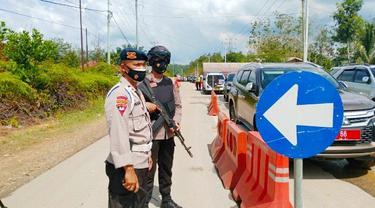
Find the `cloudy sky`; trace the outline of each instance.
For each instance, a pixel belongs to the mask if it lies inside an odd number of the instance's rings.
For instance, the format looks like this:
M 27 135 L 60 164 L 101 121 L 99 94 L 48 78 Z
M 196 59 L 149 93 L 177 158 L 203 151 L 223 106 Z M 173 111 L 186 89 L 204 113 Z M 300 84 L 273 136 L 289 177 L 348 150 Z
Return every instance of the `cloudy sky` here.
M 276 10 L 280 12 L 296 16 L 300 14 L 301 0 L 138 0 L 139 6 L 139 34 L 140 44 L 149 49 L 152 45 L 159 44 L 166 45 L 172 52 L 174 63 L 187 63 L 202 54 L 219 51 L 224 52 L 224 48 L 230 43 L 233 50 L 246 51 L 246 42 L 249 22 L 269 17 Z M 75 8 L 48 3 L 38 0 L 0 0 L 0 19 L 6 22 L 9 27 L 17 31 L 24 30 L 38 29 L 48 38 L 62 38 L 76 46 L 80 46 L 79 19 L 79 10 Z M 110 10 L 115 14 L 111 22 L 110 44 L 113 49 L 127 42 L 118 28 L 121 28 L 127 40 L 135 44 L 135 0 L 110 0 Z M 106 48 L 106 12 L 83 10 L 83 23 L 89 32 L 89 48 L 92 48 L 99 43 L 102 48 Z M 309 0 L 313 28 L 317 28 L 323 25 L 333 25 L 332 16 L 338 2 L 342 0 Z M 368 21 L 374 19 L 375 0 L 365 0 L 361 13 Z M 83 7 L 98 10 L 107 10 L 107 0 L 82 0 Z M 47 0 L 49 1 L 71 5 L 78 5 L 78 0 Z

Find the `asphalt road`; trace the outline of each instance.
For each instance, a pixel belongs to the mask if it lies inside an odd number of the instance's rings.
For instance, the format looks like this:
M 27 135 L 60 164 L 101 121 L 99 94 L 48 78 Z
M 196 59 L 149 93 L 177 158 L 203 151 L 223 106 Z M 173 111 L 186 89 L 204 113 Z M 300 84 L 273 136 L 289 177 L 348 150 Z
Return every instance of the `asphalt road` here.
M 211 143 L 216 133 L 216 118 L 207 116 L 207 107 L 210 97 L 194 90 L 194 86 L 189 83 L 183 83 L 181 90 L 183 105 L 183 113 L 182 130 L 188 144 L 193 146 L 194 159 L 190 159 L 177 140 L 174 168 L 172 195 L 176 202 L 187 208 L 228 208 L 237 207 L 236 203 L 231 200 L 229 191 L 223 189 L 221 182 L 217 175 L 208 152 L 207 144 Z M 10 208 L 36 207 L 41 208 L 50 208 L 103 207 L 107 207 L 107 193 L 106 189 L 108 181 L 104 172 L 104 160 L 107 154 L 109 146 L 107 136 L 100 140 L 20 188 L 3 200 L 4 204 Z M 305 207 L 321 207 L 370 208 L 375 206 L 375 198 L 357 186 L 344 180 L 338 179 L 328 170 L 318 162 L 306 161 L 304 167 L 305 179 L 303 185 L 303 198 Z M 149 207 L 160 207 L 160 197 L 158 193 L 156 184 L 152 202 Z M 293 198 L 293 179 L 290 180 L 290 197 Z M 225 106 L 221 102 L 221 106 L 225 111 Z

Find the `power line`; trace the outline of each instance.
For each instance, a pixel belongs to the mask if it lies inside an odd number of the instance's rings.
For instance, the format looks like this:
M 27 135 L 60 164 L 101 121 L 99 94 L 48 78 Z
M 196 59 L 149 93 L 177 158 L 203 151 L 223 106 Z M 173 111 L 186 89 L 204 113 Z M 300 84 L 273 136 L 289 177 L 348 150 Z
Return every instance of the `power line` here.
M 111 16 L 113 17 L 114 22 L 121 33 L 123 37 L 128 44 L 130 44 L 130 43 L 126 36 L 120 27 L 116 20 L 115 15 Z
M 152 35 L 146 32 L 142 26 L 141 29 L 141 30 L 148 41 L 150 41 L 150 43 L 153 42 L 155 42 L 153 38 L 151 38 Z M 146 27 L 148 27 L 145 21 L 145 18 L 142 18 L 143 25 Z
M 66 2 L 73 4 L 75 4 L 75 3 L 68 0 L 63 0 Z
M 258 9 L 258 11 L 254 17 L 257 17 L 266 6 L 270 0 L 267 0 L 263 5 L 259 11 Z M 249 26 L 247 25 L 243 27 L 242 27 L 239 33 L 240 35 L 244 33 L 242 32 L 245 32 L 247 27 Z
M 76 27 L 76 26 L 69 25 L 59 22 L 57 22 L 41 18 L 28 15 L 27 15 L 14 11 L 1 8 L 0 7 L 0 11 L 1 11 L 9 13 L 16 15 L 25 17 L 38 20 L 41 21 L 47 22 L 53 24 L 62 26 L 77 30 L 80 30 L 80 27 Z M 96 38 L 98 37 L 98 36 L 94 34 L 89 31 L 88 30 L 88 34 Z
M 121 8 L 123 7 L 117 7 L 117 9 L 118 13 L 122 20 L 124 20 L 124 22 L 129 29 L 132 25 L 131 24 L 132 21 L 128 19 L 128 16 L 127 15 L 123 15 L 127 13 Z
M 54 4 L 55 5 L 67 7 L 72 8 L 79 9 L 79 6 L 73 5 L 57 2 L 46 0 L 39 0 L 46 3 Z M 90 8 L 82 8 L 82 9 L 95 12 L 107 12 L 107 10 L 102 10 Z
M 0 11 L 6 12 L 21 16 L 30 18 L 35 19 L 42 21 L 48 22 L 54 24 L 63 26 L 75 29 L 80 29 L 80 27 L 77 27 L 69 25 L 62 23 L 49 20 L 41 18 L 28 15 L 23 14 L 18 12 L 5 9 L 0 8 Z
M 272 11 L 272 9 L 275 4 L 278 0 L 274 0 L 268 8 L 269 9 L 265 10 L 265 14 L 269 12 L 270 11 Z M 284 0 L 282 0 L 282 1 L 283 1 Z

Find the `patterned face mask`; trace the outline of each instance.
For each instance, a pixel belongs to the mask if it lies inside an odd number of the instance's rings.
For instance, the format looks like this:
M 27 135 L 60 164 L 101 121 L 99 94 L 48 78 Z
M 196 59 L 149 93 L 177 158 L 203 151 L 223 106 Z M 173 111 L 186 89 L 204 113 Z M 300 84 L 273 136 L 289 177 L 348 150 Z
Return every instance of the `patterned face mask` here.
M 139 68 L 135 69 L 137 70 L 129 68 L 129 72 L 127 73 L 129 76 L 131 78 L 136 81 L 140 82 L 144 80 L 146 76 L 146 69 L 143 67 Z

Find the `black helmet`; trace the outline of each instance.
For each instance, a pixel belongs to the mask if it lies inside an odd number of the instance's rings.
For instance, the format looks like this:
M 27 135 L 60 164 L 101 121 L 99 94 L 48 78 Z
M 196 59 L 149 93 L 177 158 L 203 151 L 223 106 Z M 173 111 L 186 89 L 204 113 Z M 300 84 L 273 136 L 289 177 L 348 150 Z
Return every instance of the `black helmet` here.
M 163 73 L 166 71 L 167 67 L 170 62 L 171 54 L 167 48 L 163 46 L 156 46 L 152 48 L 151 48 L 147 55 L 149 63 L 149 64 L 152 68 L 154 70 L 159 73 Z

